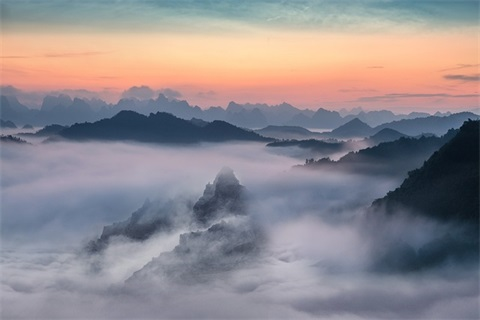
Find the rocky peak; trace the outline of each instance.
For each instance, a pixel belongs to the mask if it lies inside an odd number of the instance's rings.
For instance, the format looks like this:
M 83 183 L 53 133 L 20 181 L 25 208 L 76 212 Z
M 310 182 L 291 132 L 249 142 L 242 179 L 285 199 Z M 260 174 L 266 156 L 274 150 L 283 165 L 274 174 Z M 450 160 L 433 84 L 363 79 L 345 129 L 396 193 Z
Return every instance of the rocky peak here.
M 213 184 L 207 184 L 203 195 L 193 207 L 195 221 L 203 225 L 209 225 L 217 219 L 231 215 L 245 215 L 245 187 L 240 184 L 232 169 L 225 167 L 217 174 Z

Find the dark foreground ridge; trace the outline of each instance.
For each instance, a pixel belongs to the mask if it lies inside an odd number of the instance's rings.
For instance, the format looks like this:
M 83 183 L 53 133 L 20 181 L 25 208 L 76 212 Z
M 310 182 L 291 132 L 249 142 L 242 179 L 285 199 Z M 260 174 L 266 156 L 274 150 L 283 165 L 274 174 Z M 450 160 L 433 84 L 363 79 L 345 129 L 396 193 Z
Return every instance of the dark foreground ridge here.
M 407 212 L 413 215 L 426 218 L 435 221 L 441 225 L 450 225 L 449 232 L 439 235 L 437 239 L 433 240 L 416 250 L 403 239 L 389 252 L 380 257 L 376 267 L 381 270 L 416 270 L 429 267 L 442 265 L 460 260 L 470 260 L 478 263 L 479 245 L 479 179 L 479 121 L 466 121 L 455 136 L 428 159 L 421 168 L 412 171 L 399 188 L 390 192 L 383 198 L 374 201 L 369 214 L 370 221 L 384 214 L 391 217 Z
M 376 200 L 373 204 L 374 207 L 383 206 L 388 212 L 392 212 L 399 206 L 408 207 L 426 216 L 443 221 L 453 221 L 470 224 L 478 228 L 479 208 L 479 121 L 466 121 L 455 136 L 428 159 L 421 168 L 412 171 L 399 188 L 387 194 L 384 198 Z
M 143 115 L 132 111 L 121 111 L 112 118 L 106 119 L 91 123 L 75 124 L 68 128 L 63 129 L 59 133 L 60 136 L 67 139 L 80 141 L 87 140 L 129 140 L 143 142 L 166 143 L 187 143 L 208 142 L 239 141 L 261 141 L 263 142 L 272 140 L 263 137 L 253 132 L 242 129 L 223 121 L 216 120 L 210 123 L 200 125 L 194 121 L 189 121 L 178 118 L 168 113 L 162 112 L 152 113 L 148 116 Z

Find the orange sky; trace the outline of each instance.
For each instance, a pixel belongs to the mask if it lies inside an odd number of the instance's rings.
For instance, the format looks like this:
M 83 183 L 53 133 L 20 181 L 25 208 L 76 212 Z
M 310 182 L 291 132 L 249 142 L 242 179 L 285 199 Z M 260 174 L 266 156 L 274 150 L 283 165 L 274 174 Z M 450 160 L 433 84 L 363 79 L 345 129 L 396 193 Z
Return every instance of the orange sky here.
M 255 27 L 223 32 L 173 32 L 169 31 L 113 32 L 106 30 L 69 30 L 50 28 L 30 28 L 25 30 L 15 26 L 2 29 L 1 83 L 25 90 L 34 91 L 48 91 L 62 89 L 83 89 L 110 93 L 115 99 L 123 91 L 132 86 L 146 85 L 154 89 L 171 88 L 182 93 L 182 98 L 204 107 L 215 105 L 225 106 L 229 101 L 279 103 L 286 101 L 300 107 L 339 109 L 360 106 L 369 109 L 383 108 L 437 110 L 478 107 L 478 26 L 436 30 L 394 30 L 390 32 L 349 32 L 334 30 L 295 30 Z

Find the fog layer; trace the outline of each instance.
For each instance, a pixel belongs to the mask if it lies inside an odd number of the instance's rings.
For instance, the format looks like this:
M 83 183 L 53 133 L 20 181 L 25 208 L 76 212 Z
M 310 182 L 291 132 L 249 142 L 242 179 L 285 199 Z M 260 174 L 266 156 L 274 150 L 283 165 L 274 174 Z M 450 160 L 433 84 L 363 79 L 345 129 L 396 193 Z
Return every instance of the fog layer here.
M 174 147 L 121 143 L 53 143 L 31 146 L 2 146 L 1 159 L 1 231 L 2 247 L 1 318 L 90 318 L 94 319 L 117 318 L 135 319 L 158 318 L 327 318 L 335 319 L 382 318 L 478 318 L 478 270 L 470 265 L 450 265 L 415 273 L 379 273 L 371 270 L 371 262 L 378 247 L 388 251 L 391 242 L 401 238 L 411 239 L 411 245 L 420 245 L 448 228 L 429 221 L 405 219 L 389 220 L 381 233 L 365 226 L 364 212 L 371 202 L 401 184 L 399 179 L 332 172 L 322 170 L 303 172 L 289 169 L 297 160 L 267 152 L 263 144 L 206 144 L 193 147 Z M 200 229 L 184 224 L 171 231 L 157 233 L 142 242 L 119 237 L 111 240 L 104 251 L 98 254 L 88 254 L 84 249 L 87 242 L 98 237 L 104 226 L 126 219 L 149 198 L 156 203 L 176 202 L 186 212 L 202 195 L 206 184 L 213 181 L 218 171 L 228 165 L 248 192 L 248 217 L 265 235 L 265 246 L 248 264 L 214 273 L 201 281 L 187 282 L 160 276 L 155 268 L 146 267 L 153 261 L 168 262 L 183 235 Z M 138 270 L 149 281 L 132 281 L 132 277 Z M 245 222 L 227 222 L 243 226 Z

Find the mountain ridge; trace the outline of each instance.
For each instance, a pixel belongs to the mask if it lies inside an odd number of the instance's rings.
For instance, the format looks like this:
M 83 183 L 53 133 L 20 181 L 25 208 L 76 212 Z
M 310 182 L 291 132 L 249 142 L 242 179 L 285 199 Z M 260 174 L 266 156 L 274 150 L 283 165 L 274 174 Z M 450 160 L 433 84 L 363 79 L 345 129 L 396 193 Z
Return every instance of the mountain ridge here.
M 203 126 L 199 126 L 189 121 L 181 119 L 168 113 L 163 112 L 151 113 L 148 117 L 133 111 L 122 111 L 111 118 L 104 119 L 91 123 L 77 123 L 60 131 L 58 135 L 63 138 L 73 140 L 130 140 L 142 142 L 171 143 L 187 143 L 210 142 L 235 141 L 260 141 L 265 142 L 270 140 L 259 135 L 253 132 L 242 129 L 223 121 L 217 120 Z

